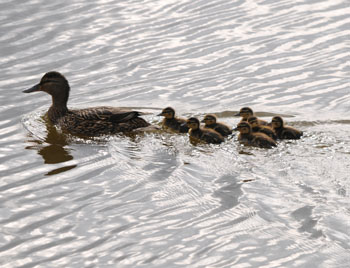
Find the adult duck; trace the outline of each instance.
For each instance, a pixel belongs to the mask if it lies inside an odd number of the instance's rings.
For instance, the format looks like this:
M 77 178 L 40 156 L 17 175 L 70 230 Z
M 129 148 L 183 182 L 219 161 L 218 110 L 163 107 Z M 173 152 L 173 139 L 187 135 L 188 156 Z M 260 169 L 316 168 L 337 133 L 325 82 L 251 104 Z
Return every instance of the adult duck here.
M 216 131 L 222 135 L 224 137 L 228 136 L 228 135 L 232 134 L 232 130 L 230 127 L 223 123 L 219 122 L 217 122 L 217 118 L 215 115 L 211 114 L 207 114 L 202 121 L 205 125 L 204 127 L 207 128 L 212 129 Z
M 278 138 L 281 139 L 300 139 L 303 134 L 303 132 L 292 127 L 288 126 L 286 126 L 284 121 L 282 117 L 278 116 L 274 116 L 276 117 L 273 117 L 271 123 L 272 127 L 276 133 Z
M 247 121 L 250 116 L 254 116 L 254 114 L 253 110 L 249 107 L 244 107 L 240 109 L 240 111 L 234 116 L 238 116 L 242 117 L 241 121 L 239 122 L 247 122 Z M 264 120 L 260 119 L 258 119 L 259 126 L 260 125 L 268 125 L 268 122 Z
M 265 134 L 263 133 L 253 133 L 251 125 L 247 122 L 241 122 L 237 125 L 237 129 L 240 133 L 238 137 L 239 142 L 245 145 L 256 146 L 256 147 L 267 148 L 271 148 L 277 146 L 276 142 L 271 138 Z
M 193 143 L 203 142 L 208 143 L 218 144 L 224 141 L 224 139 L 221 134 L 217 132 L 214 130 L 200 127 L 200 122 L 197 118 L 193 117 L 192 117 L 187 120 L 187 125 L 190 129 L 189 131 L 190 141 Z
M 41 91 L 45 92 L 52 96 L 52 104 L 48 111 L 48 118 L 54 125 L 58 126 L 64 131 L 66 131 L 74 135 L 91 136 L 96 136 L 114 134 L 120 132 L 129 132 L 139 128 L 150 126 L 150 124 L 140 117 L 141 113 L 137 111 L 128 110 L 115 107 L 109 107 L 105 106 L 82 109 L 68 109 L 67 104 L 69 96 L 70 88 L 68 81 L 61 73 L 53 71 L 45 74 L 41 79 L 39 83 L 28 89 L 23 91 L 25 93 L 29 93 Z
M 186 133 L 190 130 L 189 129 L 186 124 L 187 120 L 182 118 L 176 117 L 175 114 L 175 110 L 171 107 L 167 107 L 162 110 L 162 112 L 157 116 L 163 116 L 164 118 L 162 122 L 162 127 L 165 129 L 169 129 L 175 132 L 182 133 Z

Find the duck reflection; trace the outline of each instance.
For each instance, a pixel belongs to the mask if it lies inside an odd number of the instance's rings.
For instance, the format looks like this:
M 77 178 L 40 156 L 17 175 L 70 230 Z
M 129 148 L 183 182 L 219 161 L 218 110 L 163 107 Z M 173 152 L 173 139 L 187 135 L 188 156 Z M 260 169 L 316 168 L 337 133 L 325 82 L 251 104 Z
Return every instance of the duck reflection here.
M 56 127 L 47 120 L 46 115 L 43 118 L 45 123 L 47 132 L 46 136 L 44 140 L 32 139 L 29 141 L 37 144 L 33 146 L 27 146 L 26 149 L 33 149 L 37 150 L 39 155 L 43 158 L 45 164 L 56 164 L 73 160 L 73 156 L 69 153 L 71 152 L 64 147 L 69 144 L 68 140 L 66 135 L 57 131 Z M 60 173 L 72 169 L 78 165 L 72 165 L 70 166 L 63 167 L 50 171 L 45 175 L 51 175 Z

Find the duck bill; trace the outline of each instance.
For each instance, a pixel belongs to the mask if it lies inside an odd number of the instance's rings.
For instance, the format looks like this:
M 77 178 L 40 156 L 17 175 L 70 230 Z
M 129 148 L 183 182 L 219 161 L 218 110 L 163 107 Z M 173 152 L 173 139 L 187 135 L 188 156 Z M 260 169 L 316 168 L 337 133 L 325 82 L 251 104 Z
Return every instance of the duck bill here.
M 240 116 L 240 112 L 239 112 L 235 114 L 233 115 L 235 116 Z
M 161 113 L 156 116 L 163 116 L 165 114 Z
M 22 91 L 24 93 L 30 93 L 40 91 L 40 84 L 38 84 L 26 90 Z

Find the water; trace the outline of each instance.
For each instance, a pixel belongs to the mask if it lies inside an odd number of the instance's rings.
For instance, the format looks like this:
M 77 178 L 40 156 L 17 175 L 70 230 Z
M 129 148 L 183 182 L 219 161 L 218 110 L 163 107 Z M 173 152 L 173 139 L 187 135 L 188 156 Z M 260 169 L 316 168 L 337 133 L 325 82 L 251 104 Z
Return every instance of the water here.
M 349 191 L 350 157 L 349 4 L 346 0 L 305 1 L 210 1 L 101 1 L 10 1 L 2 0 L 0 4 L 0 66 L 1 70 L 0 171 L 0 267 L 266 267 L 348 267 L 350 260 L 350 213 Z M 305 131 L 305 137 L 301 140 L 280 142 L 277 148 L 270 150 L 242 147 L 234 137 L 223 144 L 191 146 L 186 135 L 153 133 L 86 140 L 62 135 L 48 123 L 44 115 L 52 100 L 45 93 L 22 94 L 21 91 L 37 83 L 44 73 L 53 70 L 59 71 L 67 77 L 72 89 L 68 106 L 78 108 L 101 105 L 132 107 L 148 113 L 145 118 L 156 125 L 161 119 L 155 115 L 164 107 L 171 104 L 182 117 L 197 116 L 202 118 L 205 113 L 216 113 L 221 121 L 234 126 L 239 119 L 231 116 L 243 106 L 250 106 L 265 120 L 276 114 L 283 114 L 288 124 Z

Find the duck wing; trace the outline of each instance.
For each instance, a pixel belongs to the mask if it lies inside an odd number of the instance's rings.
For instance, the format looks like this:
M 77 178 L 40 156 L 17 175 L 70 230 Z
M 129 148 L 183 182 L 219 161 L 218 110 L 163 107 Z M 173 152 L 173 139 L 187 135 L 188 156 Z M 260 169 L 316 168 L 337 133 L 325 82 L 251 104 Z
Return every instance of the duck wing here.
M 100 107 L 93 107 L 84 109 L 74 110 L 70 110 L 70 114 L 71 113 L 75 116 L 79 117 L 81 120 L 96 121 L 96 120 L 100 121 L 100 120 L 114 123 L 118 124 L 127 122 L 135 118 L 139 117 L 142 113 L 137 111 L 127 110 L 129 109 L 123 109 L 115 107 L 102 106 Z

